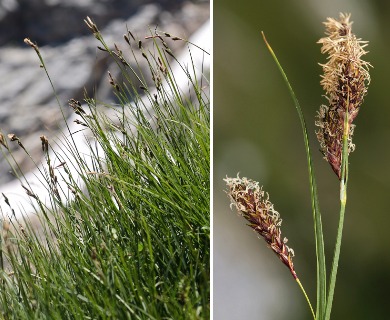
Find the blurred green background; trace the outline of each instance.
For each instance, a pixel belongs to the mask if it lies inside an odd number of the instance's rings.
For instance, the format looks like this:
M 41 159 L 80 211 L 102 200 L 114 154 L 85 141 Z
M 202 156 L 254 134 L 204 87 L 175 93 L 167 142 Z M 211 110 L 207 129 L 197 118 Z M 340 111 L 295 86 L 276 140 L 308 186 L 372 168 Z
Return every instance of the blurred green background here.
M 226 175 L 234 176 L 238 173 L 258 181 L 269 192 L 271 200 L 283 218 L 282 235 L 289 239 L 289 244 L 295 251 L 294 263 L 299 277 L 315 305 L 315 248 L 306 159 L 299 119 L 286 86 L 262 40 L 260 31 L 263 30 L 283 66 L 301 104 L 307 122 L 317 178 L 325 237 L 328 271 L 332 260 L 339 212 L 339 182 L 327 162 L 323 160 L 315 134 L 314 118 L 321 104 L 326 103 L 319 81 L 322 70 L 318 63 L 327 61 L 316 42 L 324 35 L 323 21 L 328 17 L 338 18 L 339 12 L 352 12 L 353 30 L 358 37 L 369 41 L 368 54 L 363 57 L 375 67 L 370 72 L 372 80 L 364 103 L 357 118 L 354 139 L 356 150 L 350 155 L 350 175 L 346 216 L 339 270 L 331 319 L 389 319 L 388 304 L 390 281 L 390 212 L 389 208 L 390 180 L 390 110 L 387 98 L 389 82 L 390 64 L 388 59 L 390 46 L 390 1 L 378 0 L 316 1 L 312 0 L 290 1 L 249 1 L 215 0 L 214 5 L 214 250 L 214 319 L 312 319 L 303 296 L 288 270 L 234 211 L 230 210 L 223 179 Z

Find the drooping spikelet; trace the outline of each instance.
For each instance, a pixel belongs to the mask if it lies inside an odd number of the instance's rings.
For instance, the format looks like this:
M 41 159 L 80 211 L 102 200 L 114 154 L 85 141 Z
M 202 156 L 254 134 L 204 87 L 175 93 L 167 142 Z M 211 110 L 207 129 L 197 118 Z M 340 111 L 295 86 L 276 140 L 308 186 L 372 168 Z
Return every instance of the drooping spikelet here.
M 328 106 L 322 105 L 318 114 L 316 124 L 319 128 L 317 135 L 324 157 L 329 163 L 340 180 L 341 178 L 342 148 L 345 112 L 348 112 L 349 131 L 348 134 L 348 153 L 352 152 L 355 147 L 352 142 L 352 138 L 354 127 L 352 123 L 358 113 L 364 97 L 367 91 L 367 87 L 370 81 L 368 69 L 371 65 L 360 58 L 367 53 L 364 48 L 368 43 L 357 38 L 351 31 L 351 27 L 350 14 L 346 14 L 340 13 L 339 21 L 329 17 L 325 23 L 327 36 L 319 40 L 318 43 L 322 44 L 321 52 L 328 55 L 328 62 L 322 65 L 324 73 L 322 76 L 321 84 L 326 92 L 326 97 L 328 101 Z
M 297 277 L 292 260 L 295 252 L 286 245 L 287 241 L 286 237 L 282 240 L 280 227 L 282 222 L 278 212 L 274 209 L 273 205 L 269 200 L 268 194 L 265 193 L 259 186 L 258 182 L 253 181 L 246 178 L 239 178 L 237 175 L 237 178 L 228 178 L 224 179 L 229 187 L 228 194 L 231 200 L 231 207 L 234 206 L 240 215 L 244 217 L 249 223 L 248 225 L 262 237 L 263 237 L 267 244 L 276 254 L 279 258 L 289 269 L 294 278 L 297 279 Z

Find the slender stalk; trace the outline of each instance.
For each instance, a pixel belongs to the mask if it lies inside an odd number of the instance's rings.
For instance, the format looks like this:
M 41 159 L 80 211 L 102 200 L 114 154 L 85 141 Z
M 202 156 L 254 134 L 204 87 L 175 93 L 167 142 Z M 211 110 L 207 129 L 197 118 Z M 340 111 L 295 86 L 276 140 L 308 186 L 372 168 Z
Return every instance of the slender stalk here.
M 329 320 L 331 312 L 337 275 L 338 266 L 340 253 L 344 220 L 347 198 L 348 165 L 348 142 L 349 126 L 348 116 L 349 112 L 348 107 L 345 113 L 344 122 L 343 142 L 342 159 L 341 176 L 340 187 L 340 213 L 339 222 L 333 260 L 330 278 L 329 288 L 325 316 L 324 320 Z M 349 95 L 348 93 L 347 106 L 349 106 Z
M 300 119 L 303 132 L 305 146 L 307 157 L 309 173 L 310 186 L 312 206 L 315 236 L 317 265 L 317 306 L 316 313 L 318 320 L 322 320 L 325 312 L 326 302 L 326 269 L 323 237 L 322 224 L 316 185 L 314 170 L 312 163 L 309 141 L 304 117 L 300 105 L 284 71 L 271 47 L 268 43 L 263 32 L 262 33 L 263 38 L 285 81 L 287 85 L 293 100 Z
M 313 319 L 316 320 L 316 317 L 313 309 L 309 298 L 308 297 L 304 288 L 299 279 L 300 278 L 296 278 L 296 280 L 304 295 L 307 301 L 313 316 Z

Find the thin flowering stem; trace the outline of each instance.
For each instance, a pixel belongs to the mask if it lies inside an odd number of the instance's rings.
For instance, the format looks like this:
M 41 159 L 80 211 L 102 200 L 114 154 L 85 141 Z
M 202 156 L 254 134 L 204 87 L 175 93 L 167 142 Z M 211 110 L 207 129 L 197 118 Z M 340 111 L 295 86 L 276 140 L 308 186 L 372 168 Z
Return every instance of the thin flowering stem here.
M 316 317 L 312 306 L 310 300 L 307 295 L 305 290 L 299 279 L 297 278 L 296 280 L 304 295 L 307 301 L 309 306 L 314 320 L 316 320 Z
M 32 42 L 29 38 L 24 38 L 24 43 L 28 45 L 32 48 L 33 48 L 37 55 L 41 64 L 40 67 L 43 68 L 49 81 L 53 91 L 56 100 L 59 107 L 60 107 L 60 111 L 63 118 L 63 119 L 67 119 L 66 118 L 60 99 L 53 82 L 50 76 L 46 65 L 39 49 L 38 45 Z M 69 126 L 68 122 L 65 122 L 65 125 L 69 133 L 73 143 L 74 143 L 73 136 L 73 135 L 69 127 Z

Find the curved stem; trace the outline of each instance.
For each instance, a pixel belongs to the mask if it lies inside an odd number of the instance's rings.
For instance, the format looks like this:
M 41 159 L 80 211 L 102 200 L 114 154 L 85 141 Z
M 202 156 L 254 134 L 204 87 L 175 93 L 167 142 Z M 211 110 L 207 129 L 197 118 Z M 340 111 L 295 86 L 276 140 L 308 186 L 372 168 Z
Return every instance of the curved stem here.
M 300 120 L 303 133 L 308 165 L 310 186 L 312 206 L 314 226 L 317 266 L 317 308 L 316 313 L 319 320 L 322 320 L 325 313 L 326 301 L 326 269 L 323 234 L 321 216 L 319 205 L 315 175 L 312 161 L 309 140 L 305 121 L 301 107 L 289 81 L 273 50 L 267 41 L 263 31 L 262 33 L 263 38 L 266 45 L 278 67 L 288 88 L 292 98 Z
M 296 278 L 296 280 L 304 295 L 307 301 L 313 316 L 313 319 L 316 320 L 316 317 L 310 301 L 303 286 L 298 278 Z

